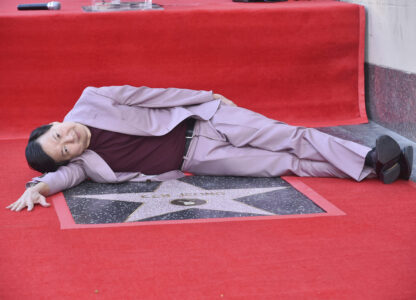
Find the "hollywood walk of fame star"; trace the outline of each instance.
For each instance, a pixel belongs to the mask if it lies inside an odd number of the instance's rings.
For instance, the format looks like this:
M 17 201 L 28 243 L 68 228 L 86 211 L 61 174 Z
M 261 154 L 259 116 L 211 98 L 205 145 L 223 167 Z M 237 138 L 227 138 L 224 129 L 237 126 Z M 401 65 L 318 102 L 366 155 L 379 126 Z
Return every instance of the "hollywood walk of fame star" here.
M 235 200 L 236 199 L 252 195 L 264 193 L 289 188 L 287 187 L 255 188 L 243 189 L 218 189 L 208 190 L 183 182 L 174 180 L 161 183 L 157 189 L 151 193 L 147 192 L 143 193 L 123 193 L 95 195 L 79 195 L 75 197 L 84 198 L 133 202 L 143 203 L 125 220 L 129 222 L 137 221 L 153 217 L 197 207 L 206 210 L 215 210 L 239 213 L 247 213 L 263 215 L 275 215 L 275 214 L 265 210 L 257 208 Z

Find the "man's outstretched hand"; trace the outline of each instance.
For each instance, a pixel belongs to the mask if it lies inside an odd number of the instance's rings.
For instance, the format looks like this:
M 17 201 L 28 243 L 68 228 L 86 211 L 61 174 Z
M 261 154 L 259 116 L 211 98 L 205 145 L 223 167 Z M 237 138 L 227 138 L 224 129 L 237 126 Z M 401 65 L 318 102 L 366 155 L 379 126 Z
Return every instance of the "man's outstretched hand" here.
M 33 209 L 36 202 L 44 207 L 48 207 L 51 205 L 46 200 L 46 196 L 49 190 L 48 186 L 44 183 L 39 183 L 34 186 L 27 189 L 17 201 L 13 203 L 6 207 L 12 211 L 19 211 L 27 207 L 27 210 L 30 211 Z
M 234 102 L 219 94 L 213 94 L 214 99 L 220 99 L 222 103 L 223 103 L 230 106 L 237 106 Z

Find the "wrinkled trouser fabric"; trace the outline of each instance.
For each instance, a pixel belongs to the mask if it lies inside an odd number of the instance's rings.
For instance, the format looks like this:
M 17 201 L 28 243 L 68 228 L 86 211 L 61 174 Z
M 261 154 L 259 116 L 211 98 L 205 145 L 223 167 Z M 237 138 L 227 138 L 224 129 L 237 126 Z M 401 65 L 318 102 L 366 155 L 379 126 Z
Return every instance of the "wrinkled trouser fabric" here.
M 371 149 L 362 145 L 335 137 L 310 128 L 291 126 L 281 122 L 267 118 L 262 115 L 240 107 L 221 105 L 214 117 L 207 121 L 196 121 L 194 135 L 184 161 L 182 171 L 189 172 L 198 175 L 218 175 L 241 176 L 268 177 L 287 175 L 295 175 L 302 176 L 352 178 L 359 181 L 370 175 L 374 175 L 374 171 L 368 167 L 364 166 L 365 156 Z

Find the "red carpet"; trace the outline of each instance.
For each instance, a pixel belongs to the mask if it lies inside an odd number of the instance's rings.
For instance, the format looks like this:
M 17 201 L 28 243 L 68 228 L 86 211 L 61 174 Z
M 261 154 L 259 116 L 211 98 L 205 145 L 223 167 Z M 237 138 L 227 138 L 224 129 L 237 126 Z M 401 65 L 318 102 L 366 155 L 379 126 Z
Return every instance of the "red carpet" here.
M 220 0 L 213 0 L 204 5 L 188 1 L 157 1 L 166 5 L 166 12 L 139 13 L 105 14 L 88 15 L 78 12 L 80 4 L 87 5 L 90 1 L 63 1 L 62 12 L 39 12 L 23 15 L 14 10 L 17 1 L 7 0 L 0 3 L 0 66 L 0 170 L 2 175 L 0 194 L 1 203 L 4 207 L 19 197 L 27 179 L 35 175 L 26 165 L 23 154 L 26 135 L 33 126 L 62 117 L 86 85 L 124 84 L 212 89 L 233 99 L 239 104 L 285 121 L 307 124 L 342 124 L 366 121 L 363 104 L 362 59 L 363 10 L 357 6 L 338 2 L 290 2 L 282 4 L 235 6 L 225 1 L 220 7 L 213 6 Z M 415 184 L 407 181 L 388 186 L 371 180 L 360 183 L 340 179 L 302 178 L 302 182 L 347 214 L 342 216 L 272 220 L 61 230 L 54 209 L 35 208 L 33 212 L 14 213 L 0 208 L 0 299 L 306 299 L 414 299 L 416 295 Z
M 23 212 L 16 214 L 4 209 L 0 210 L 1 239 L 0 250 L 0 299 L 89 299 L 96 297 L 103 299 L 206 299 L 244 299 L 413 299 L 416 294 L 416 259 L 414 234 L 416 227 L 415 184 L 407 182 L 386 185 L 370 180 L 363 183 L 337 179 L 303 178 L 303 182 L 345 212 L 346 216 L 254 221 L 246 221 L 109 228 L 60 230 L 58 219 L 53 208 L 43 209 L 38 207 L 31 213 Z M 1 183 L 1 198 L 4 205 L 19 196 L 22 190 L 22 184 L 31 172 L 27 171 L 20 154 L 23 148 L 22 141 L 1 141 L 0 159 L 2 174 L 9 174 Z

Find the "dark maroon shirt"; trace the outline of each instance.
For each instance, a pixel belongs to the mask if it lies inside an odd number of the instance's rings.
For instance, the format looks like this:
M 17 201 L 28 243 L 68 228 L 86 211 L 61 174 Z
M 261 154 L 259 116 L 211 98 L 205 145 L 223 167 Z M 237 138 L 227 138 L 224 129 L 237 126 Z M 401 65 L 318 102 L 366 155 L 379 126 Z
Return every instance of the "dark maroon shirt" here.
M 149 175 L 161 174 L 168 171 L 180 169 L 182 162 L 185 149 L 185 141 L 186 123 L 182 122 L 166 135 L 162 136 L 138 136 L 119 133 L 100 129 L 92 127 L 88 127 L 91 132 L 91 140 L 88 149 L 92 150 L 101 156 L 114 172 L 140 172 Z

